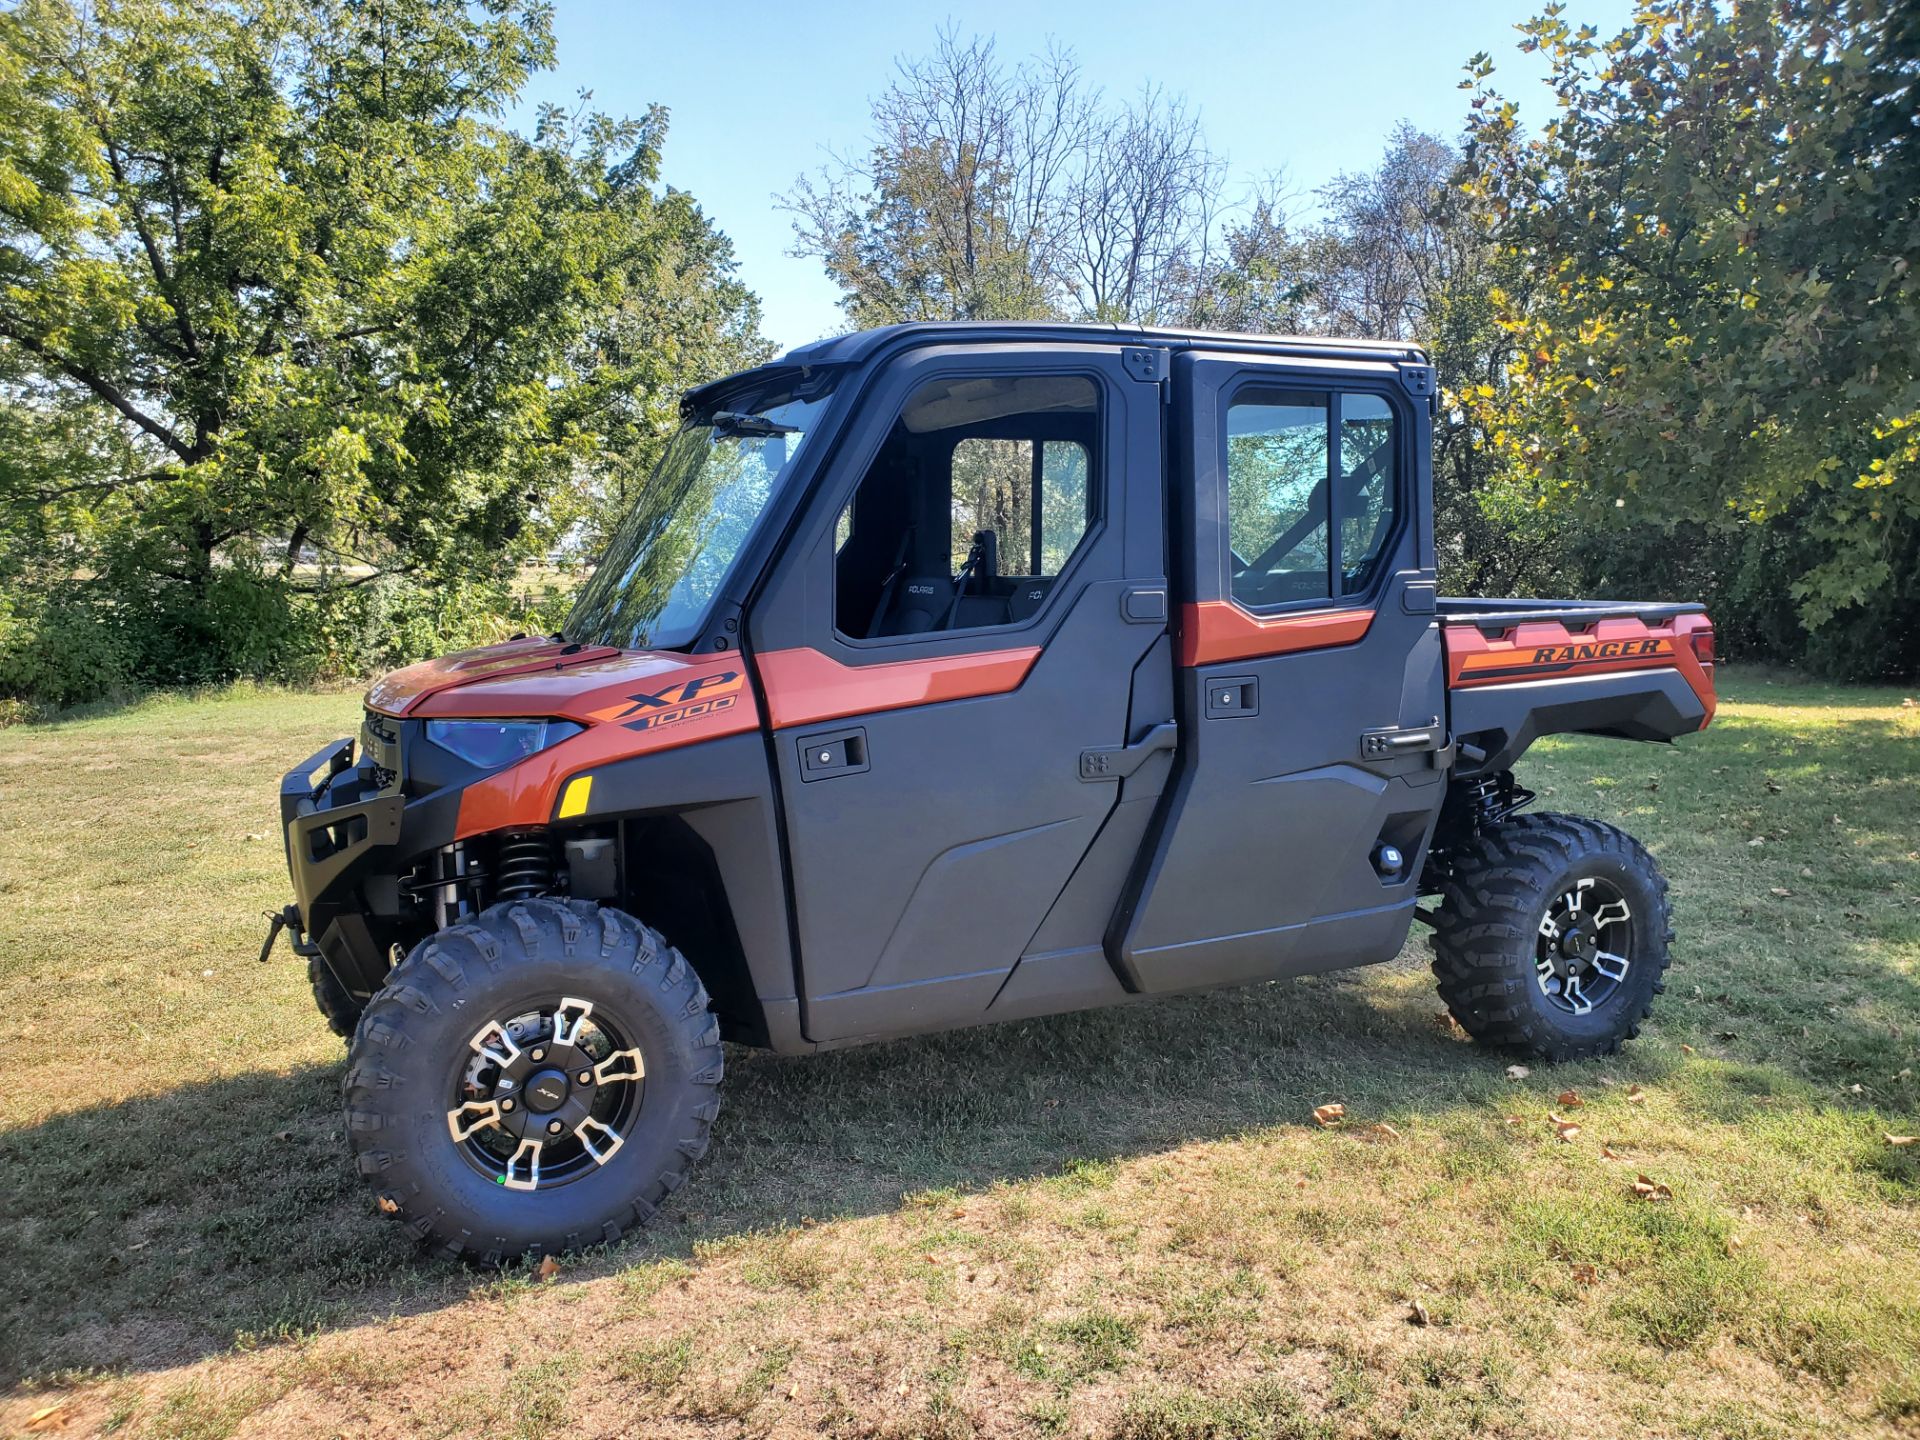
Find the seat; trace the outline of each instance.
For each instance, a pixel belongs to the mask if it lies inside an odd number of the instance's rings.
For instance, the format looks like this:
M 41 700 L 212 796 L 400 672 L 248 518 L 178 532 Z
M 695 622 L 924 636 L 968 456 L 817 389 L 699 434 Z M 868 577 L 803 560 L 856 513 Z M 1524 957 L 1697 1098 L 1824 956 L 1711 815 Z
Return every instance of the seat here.
M 949 575 L 906 576 L 899 584 L 885 614 L 871 632 L 875 637 L 923 633 L 941 627 L 952 604 L 954 583 Z
M 1012 588 L 1007 600 L 1007 623 L 1020 623 L 1030 618 L 1043 605 L 1055 578 L 1050 576 L 1029 577 L 1016 576 L 1008 578 Z

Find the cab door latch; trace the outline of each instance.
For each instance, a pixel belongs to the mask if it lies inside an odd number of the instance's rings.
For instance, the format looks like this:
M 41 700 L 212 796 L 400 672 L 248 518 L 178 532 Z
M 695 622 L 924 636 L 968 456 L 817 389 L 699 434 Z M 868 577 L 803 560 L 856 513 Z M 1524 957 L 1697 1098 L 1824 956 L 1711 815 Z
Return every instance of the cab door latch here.
M 1177 722 L 1167 721 L 1153 727 L 1139 740 L 1126 746 L 1089 749 L 1081 751 L 1079 762 L 1079 778 L 1083 781 L 1101 781 L 1122 779 L 1132 775 L 1154 754 L 1175 749 L 1177 741 Z

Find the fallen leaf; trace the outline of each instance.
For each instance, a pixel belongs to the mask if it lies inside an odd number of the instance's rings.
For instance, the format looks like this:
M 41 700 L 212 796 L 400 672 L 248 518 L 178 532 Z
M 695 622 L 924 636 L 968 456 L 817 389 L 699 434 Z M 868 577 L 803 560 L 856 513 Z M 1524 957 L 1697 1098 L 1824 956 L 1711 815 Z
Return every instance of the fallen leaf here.
M 1632 1185 L 1632 1191 L 1637 1197 L 1652 1201 L 1673 1200 L 1673 1193 L 1670 1187 L 1663 1183 L 1655 1182 L 1644 1174 L 1640 1174 Z
M 1760 847 L 1764 845 L 1764 837 L 1754 837 L 1747 842 L 1750 847 Z
M 1385 1122 L 1380 1122 L 1371 1127 L 1372 1132 L 1388 1139 L 1400 1139 L 1400 1133 L 1396 1128 Z
M 1572 1276 L 1576 1283 L 1584 1287 L 1590 1287 L 1597 1283 L 1597 1269 L 1592 1263 L 1580 1262 L 1572 1265 Z
M 1570 1089 L 1560 1093 L 1557 1098 L 1557 1104 L 1564 1108 L 1576 1108 L 1584 1105 L 1584 1101 L 1576 1091 Z
M 1344 1119 L 1346 1114 L 1344 1105 L 1340 1103 L 1328 1103 L 1314 1108 L 1313 1117 L 1321 1127 L 1331 1127 L 1339 1125 Z
M 1549 1114 L 1549 1120 L 1555 1129 L 1557 1137 L 1560 1141 L 1568 1143 L 1577 1138 L 1581 1131 L 1581 1126 L 1576 1122 L 1568 1121 L 1556 1115 Z
M 958 1219 L 964 1217 L 967 1213 L 964 1208 L 955 1208 L 951 1213 L 951 1218 Z
M 1516 1081 L 1526 1079 L 1531 1073 L 1529 1067 L 1523 1065 L 1516 1064 L 1508 1066 L 1505 1072 L 1506 1078 Z
M 1774 896 L 1780 898 L 1785 898 L 1790 897 L 1792 893 L 1788 888 L 1776 886 L 1770 888 L 1770 893 Z
M 1609 1146 L 1603 1145 L 1600 1152 L 1602 1158 L 1608 1160 L 1617 1160 L 1625 1158 Z
M 1900 1135 L 1886 1134 L 1885 1139 L 1887 1144 L 1894 1147 L 1909 1147 L 1920 1143 L 1920 1136 L 1910 1135 Z
M 377 1200 L 378 1207 L 382 1213 L 389 1214 L 398 1213 L 400 1207 L 398 1202 L 389 1196 L 381 1195 Z
M 43 1433 L 66 1429 L 72 1418 L 67 1411 L 65 1402 L 57 1402 L 31 1413 L 26 1422 L 26 1430 Z
M 1693 1046 L 1682 1044 L 1680 1048 L 1683 1054 L 1692 1055 L 1696 1053 Z
M 1409 1319 L 1410 1323 L 1420 1326 L 1429 1326 L 1431 1322 L 1430 1314 L 1422 1302 L 1416 1299 L 1411 1302 Z
M 1744 1248 L 1745 1242 L 1743 1237 L 1736 1235 L 1729 1235 L 1725 1243 L 1726 1253 L 1730 1256 L 1734 1255 Z
M 1645 1093 L 1640 1085 L 1636 1083 L 1629 1087 L 1625 1097 L 1628 1103 L 1637 1104 L 1644 1103 Z
M 561 1267 L 560 1263 L 552 1254 L 543 1257 L 535 1271 L 535 1278 L 541 1282 L 549 1282 L 560 1273 Z
M 1524 1123 L 1523 1117 L 1516 1115 L 1509 1115 L 1505 1117 L 1504 1123 L 1509 1126 L 1518 1126 Z

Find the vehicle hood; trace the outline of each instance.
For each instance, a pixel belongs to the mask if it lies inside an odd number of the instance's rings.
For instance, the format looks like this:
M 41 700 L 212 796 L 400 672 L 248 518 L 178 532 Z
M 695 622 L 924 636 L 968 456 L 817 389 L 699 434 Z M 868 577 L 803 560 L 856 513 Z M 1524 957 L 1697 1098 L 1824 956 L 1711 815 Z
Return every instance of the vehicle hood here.
M 674 651 L 623 650 L 542 638 L 517 640 L 448 655 L 397 670 L 379 679 L 366 694 L 366 707 L 385 714 L 427 718 L 564 718 L 592 724 L 646 696 L 656 696 L 718 671 L 739 671 L 742 661 L 735 653 L 694 657 Z

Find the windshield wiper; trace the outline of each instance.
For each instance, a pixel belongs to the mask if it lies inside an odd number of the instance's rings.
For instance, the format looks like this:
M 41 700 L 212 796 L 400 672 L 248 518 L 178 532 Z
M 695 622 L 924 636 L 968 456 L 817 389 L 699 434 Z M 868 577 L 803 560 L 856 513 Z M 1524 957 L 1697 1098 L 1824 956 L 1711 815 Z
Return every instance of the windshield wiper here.
M 783 424 L 760 415 L 746 412 L 716 411 L 707 417 L 707 423 L 717 432 L 740 436 L 758 436 L 773 437 L 800 433 L 799 427 Z

